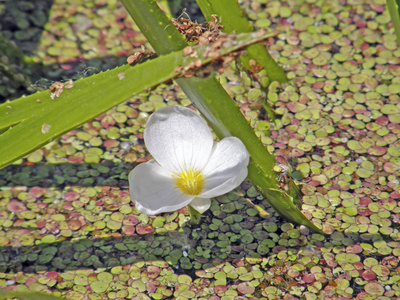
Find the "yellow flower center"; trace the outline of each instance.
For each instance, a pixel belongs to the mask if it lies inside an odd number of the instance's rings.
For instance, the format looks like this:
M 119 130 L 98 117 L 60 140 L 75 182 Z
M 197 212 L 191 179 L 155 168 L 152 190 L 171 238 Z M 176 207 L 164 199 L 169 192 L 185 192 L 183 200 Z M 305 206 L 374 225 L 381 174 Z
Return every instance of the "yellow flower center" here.
M 204 180 L 202 175 L 201 172 L 191 169 L 190 170 L 179 173 L 179 175 L 172 174 L 176 181 L 176 186 L 184 192 L 185 194 L 190 195 L 198 195 L 201 193 L 203 186 Z

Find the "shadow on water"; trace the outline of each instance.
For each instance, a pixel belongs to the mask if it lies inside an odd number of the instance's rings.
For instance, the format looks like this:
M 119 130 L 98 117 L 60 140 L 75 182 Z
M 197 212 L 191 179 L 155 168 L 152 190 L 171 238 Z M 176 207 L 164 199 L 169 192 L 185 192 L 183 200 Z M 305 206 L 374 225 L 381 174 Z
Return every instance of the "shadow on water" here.
M 152 233 L 142 235 L 128 236 L 122 236 L 119 234 L 110 234 L 109 237 L 93 238 L 82 238 L 51 243 L 42 243 L 34 246 L 8 247 L 4 247 L 0 248 L 0 272 L 9 273 L 23 272 L 32 273 L 43 271 L 62 271 L 92 268 L 94 269 L 128 265 L 140 261 L 155 261 L 161 258 L 168 259 L 176 264 L 179 270 L 178 263 L 179 259 L 183 256 L 184 238 L 187 238 L 185 233 L 181 233 L 168 232 L 163 235 L 156 235 Z
M 179 274 L 187 274 L 194 277 L 195 271 L 201 268 L 205 269 L 227 261 L 232 263 L 244 257 L 259 258 L 268 253 L 257 254 L 257 247 L 261 240 L 250 243 L 241 238 L 239 233 L 233 234 L 237 238 L 231 240 L 221 236 L 230 234 L 211 230 L 208 223 L 212 221 L 212 212 L 205 214 L 203 225 L 196 227 L 191 227 L 187 224 L 183 226 L 181 232 L 164 230 L 155 232 L 126 236 L 118 233 L 113 233 L 100 237 L 68 239 L 51 243 L 42 243 L 31 246 L 0 247 L 0 272 L 7 273 L 15 273 L 19 272 L 32 273 L 47 271 L 54 271 L 61 272 L 71 270 L 104 268 L 108 269 L 117 266 L 123 266 L 142 261 L 166 261 L 173 267 L 175 272 Z M 268 238 L 266 231 L 262 236 L 254 231 L 256 238 Z M 20 234 L 28 231 L 28 229 L 21 229 L 13 228 Z M 24 240 L 21 235 L 18 240 Z M 261 229 L 256 227 L 253 231 Z
M 0 103 L 10 99 L 15 99 L 25 94 L 30 94 L 48 88 L 54 81 L 63 81 L 85 77 L 126 64 L 126 56 L 104 56 L 89 60 L 85 60 L 75 57 L 62 64 L 47 64 L 37 63 L 32 58 L 36 57 L 44 31 L 60 30 L 57 28 L 51 28 L 49 21 L 54 2 L 54 0 L 19 1 L 11 0 L 2 0 L 0 7 L 0 58 L 4 57 L 2 65 L 6 59 L 5 67 L 7 71 L 0 67 Z M 184 11 L 193 19 L 200 23 L 205 21 L 195 0 L 181 0 L 168 3 L 173 14 L 176 18 Z M 68 12 L 61 16 L 57 16 L 63 18 Z M 74 37 L 79 41 L 81 37 Z
M 49 19 L 50 12 L 53 5 L 53 0 L 20 1 L 10 0 L 4 0 L 3 9 L 0 10 L 0 22 L 1 32 L 4 38 L 15 43 L 20 51 L 27 56 L 34 56 L 39 44 L 43 30 Z
M 188 216 L 176 213 L 169 213 L 158 215 L 165 219 L 160 226 L 156 225 L 154 217 L 150 217 L 151 221 L 141 219 L 135 215 L 131 215 L 134 220 L 131 224 L 132 235 L 123 234 L 124 230 L 120 229 L 115 233 L 108 233 L 106 219 L 105 229 L 94 230 L 90 229 L 80 237 L 60 237 L 61 240 L 48 243 L 31 244 L 52 233 L 48 226 L 60 227 L 60 221 L 52 220 L 48 222 L 43 220 L 44 226 L 39 225 L 40 220 L 8 228 L 6 238 L 12 246 L 0 247 L 0 272 L 9 273 L 23 272 L 28 273 L 36 273 L 42 271 L 54 271 L 61 272 L 69 270 L 109 268 L 128 265 L 141 261 L 167 261 L 177 274 L 187 274 L 194 278 L 196 270 L 211 267 L 227 261 L 233 262 L 244 257 L 252 257 L 256 258 L 267 255 L 275 245 L 279 251 L 279 237 L 282 233 L 275 223 L 275 217 L 267 218 L 257 215 L 251 216 L 246 212 L 253 207 L 246 199 L 238 194 L 233 202 L 226 195 L 213 201 L 212 208 L 203 214 L 203 221 L 201 225 L 191 227 L 188 223 Z M 109 160 L 98 164 L 75 163 L 20 165 L 12 165 L 0 170 L 0 184 L 5 190 L 20 187 L 28 188 L 33 187 L 64 189 L 69 186 L 86 187 L 100 186 L 119 187 L 126 191 L 128 184 L 128 175 L 135 164 L 115 164 Z M 78 230 L 72 230 L 79 235 L 81 230 L 85 231 L 86 226 L 95 227 L 93 220 Z M 9 211 L 9 218 L 24 219 L 16 213 L 13 218 Z M 113 211 L 102 211 L 107 215 L 111 215 Z M 88 211 L 96 217 L 99 212 Z M 52 215 L 46 208 L 46 216 Z M 68 223 L 69 212 L 64 223 Z M 270 209 L 271 216 L 276 214 Z M 226 208 L 221 210 L 221 204 Z M 253 202 L 259 201 L 254 197 Z M 63 214 L 62 209 L 58 213 Z
M 45 26 L 49 22 L 49 17 L 54 1 L 50 0 L 24 1 L 6 0 L 0 8 L 0 58 L 2 58 L 2 68 L 0 68 L 0 104 L 7 100 L 17 98 L 24 95 L 47 89 L 56 81 L 65 81 L 71 79 L 75 80 L 126 64 L 126 56 L 104 56 L 89 60 L 83 60 L 79 58 L 72 58 L 67 62 L 62 64 L 46 64 L 38 63 L 33 58 L 37 56 L 37 53 Z
M 311 234 L 306 233 L 292 239 L 282 230 L 284 222 L 258 193 L 249 193 L 250 184 L 245 182 L 242 186 L 252 203 L 264 205 L 269 215 L 262 217 L 247 200 L 242 191 L 213 199 L 211 208 L 203 216 L 203 224 L 196 226 L 189 226 L 187 214 L 169 213 L 143 219 L 134 214 L 124 215 L 130 217 L 130 235 L 123 227 L 124 221 L 116 228 L 108 229 L 108 219 L 113 214 L 112 210 L 94 210 L 85 206 L 78 210 L 85 212 L 85 220 L 90 214 L 91 218 L 78 230 L 72 230 L 72 237 L 61 236 L 58 241 L 47 243 L 42 242 L 45 235 L 58 236 L 59 230 L 53 233 L 50 227 L 59 228 L 61 222 L 54 219 L 49 222 L 38 219 L 20 226 L 8 227 L 6 236 L 0 237 L 0 241 L 12 246 L 0 247 L 0 272 L 7 273 L 52 271 L 63 272 L 69 270 L 109 268 L 128 265 L 138 262 L 165 261 L 172 267 L 177 274 L 186 274 L 195 278 L 196 270 L 209 268 L 225 262 L 233 263 L 244 258 L 258 258 L 274 256 L 281 251 L 290 251 L 300 259 L 303 255 L 323 257 L 320 249 L 327 242 L 336 242 L 328 236 L 321 242 L 316 239 L 310 239 Z M 85 187 L 102 186 L 120 188 L 126 193 L 128 186 L 128 175 L 135 164 L 116 164 L 110 160 L 98 164 L 76 163 L 20 165 L 12 165 L 0 170 L 0 186 L 11 189 L 21 187 L 28 188 L 33 187 L 52 188 L 64 190 L 67 186 Z M 371 234 L 361 240 L 357 234 L 350 235 L 345 235 L 356 243 L 367 243 L 379 240 L 380 236 Z M 56 209 L 57 213 L 63 214 L 66 219 L 63 223 L 68 223 L 72 214 Z M 25 218 L 18 215 L 8 212 L 8 217 L 16 220 Z M 101 220 L 102 226 L 96 231 L 95 220 Z M 44 213 L 49 219 L 54 213 L 44 209 Z M 105 219 L 96 217 L 100 212 L 106 215 Z M 97 197 L 92 202 L 101 201 L 101 196 Z M 161 216 L 161 223 L 155 220 Z M 288 230 L 294 227 L 286 226 Z
M 32 273 L 52 271 L 62 272 L 70 270 L 109 268 L 117 266 L 125 266 L 140 262 L 165 261 L 172 267 L 177 274 L 186 274 L 194 278 L 196 270 L 205 269 L 227 262 L 234 263 L 244 258 L 260 258 L 274 256 L 281 251 L 290 251 L 300 259 L 305 256 L 311 257 L 316 256 L 322 258 L 322 253 L 319 249 L 324 243 L 310 242 L 305 236 L 301 236 L 297 243 L 292 245 L 280 245 L 280 236 L 287 234 L 279 229 L 274 232 L 268 232 L 268 227 L 277 222 L 275 218 L 262 218 L 258 216 L 244 218 L 248 206 L 239 211 L 237 215 L 223 214 L 215 218 L 216 211 L 210 210 L 204 214 L 203 224 L 191 227 L 187 222 L 179 233 L 175 228 L 160 228 L 155 231 L 151 225 L 144 224 L 140 234 L 128 235 L 117 233 L 106 234 L 100 237 L 65 238 L 65 240 L 28 246 L 14 245 L 10 247 L 0 247 L 0 272 L 7 273 L 15 273 L 19 272 Z M 29 229 L 12 228 L 20 234 L 29 234 Z M 379 234 L 370 234 L 370 242 L 380 239 Z M 358 243 L 357 236 L 353 236 L 354 244 Z M 240 222 L 233 221 L 240 214 Z M 23 235 L 16 240 L 23 242 Z M 369 242 L 364 239 L 364 244 Z
M 109 160 L 98 164 L 94 163 L 63 163 L 59 164 L 39 163 L 32 165 L 11 165 L 0 170 L 0 186 L 6 187 L 21 186 L 31 187 L 38 186 L 46 188 L 51 187 L 78 186 L 88 187 L 93 186 L 115 186 L 117 187 L 128 186 L 128 174 L 136 164 L 131 164 L 125 163 L 115 164 Z
M 21 1 L 5 0 L 0 7 L 0 56 L 1 60 L 0 77 L 0 104 L 6 100 L 16 98 L 25 94 L 34 92 L 35 90 L 31 85 L 31 83 L 42 77 L 43 73 L 40 65 L 33 62 L 29 57 L 33 57 L 39 44 L 45 24 L 48 22 L 50 10 L 54 1 L 49 0 L 27 1 Z

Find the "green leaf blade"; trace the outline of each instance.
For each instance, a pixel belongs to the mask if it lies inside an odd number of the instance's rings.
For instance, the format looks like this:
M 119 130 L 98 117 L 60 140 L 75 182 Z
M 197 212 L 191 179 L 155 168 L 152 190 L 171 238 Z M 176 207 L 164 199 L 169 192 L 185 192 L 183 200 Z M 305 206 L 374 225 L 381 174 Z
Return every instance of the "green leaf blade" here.
M 274 205 L 279 213 L 288 220 L 297 224 L 302 224 L 317 232 L 322 233 L 322 231 L 309 221 L 293 203 L 293 195 L 297 194 L 298 188 L 290 195 L 281 191 L 273 167 L 276 163 L 274 158 L 263 145 L 241 113 L 239 108 L 226 92 L 215 77 L 210 76 L 207 78 L 179 78 L 176 81 L 185 93 L 205 117 L 219 138 L 232 135 L 237 137 L 242 140 L 250 154 L 254 167 L 249 168 L 249 179 L 266 197 L 267 201 L 271 201 Z M 165 54 L 168 48 L 181 47 L 185 47 L 182 43 L 182 38 L 179 33 L 161 10 L 160 10 L 155 1 L 145 0 L 122 0 L 123 4 L 135 22 L 145 35 L 154 49 L 159 54 Z M 154 28 L 155 34 L 148 34 L 146 27 L 148 22 L 160 28 Z M 167 26 L 175 29 L 175 33 L 170 31 L 166 34 L 158 24 L 164 25 L 169 22 Z M 279 201 L 275 201 L 271 194 L 278 190 Z M 286 209 L 290 209 L 290 213 L 285 213 Z M 146 20 L 142 19 L 145 14 Z M 164 44 L 172 44 L 167 46 Z
M 231 33 L 235 32 L 238 33 L 253 32 L 253 25 L 248 21 L 237 0 L 221 0 L 217 1 L 211 0 L 196 0 L 200 8 L 208 21 L 212 23 L 213 19 L 212 15 L 217 15 L 224 27 L 222 31 L 227 33 Z M 263 45 L 258 44 L 250 46 L 247 50 L 247 55 L 241 58 L 247 63 L 250 59 L 256 60 L 266 71 L 270 82 L 275 81 L 282 83 L 289 82 L 283 70 L 274 60 Z
M 50 91 L 44 91 L 0 105 L 0 168 L 46 144 L 56 138 L 88 121 L 130 98 L 135 94 L 181 75 L 182 69 L 189 67 L 195 69 L 194 61 L 201 59 L 201 66 L 223 56 L 266 38 L 268 34 L 262 35 L 244 34 L 233 39 L 228 38 L 219 50 L 220 56 L 214 57 L 206 56 L 208 45 L 192 47 L 197 54 L 197 57 L 184 56 L 182 51 L 173 52 L 134 66 L 127 65 L 86 78 L 74 82 L 74 87 L 70 89 L 64 89 L 60 96 L 52 99 Z

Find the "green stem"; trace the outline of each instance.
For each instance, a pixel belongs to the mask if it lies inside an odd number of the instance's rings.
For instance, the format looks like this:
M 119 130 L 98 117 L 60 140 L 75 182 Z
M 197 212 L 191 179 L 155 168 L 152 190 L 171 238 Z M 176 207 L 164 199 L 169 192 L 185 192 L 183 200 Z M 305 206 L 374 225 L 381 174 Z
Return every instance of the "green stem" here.
M 274 158 L 268 151 L 266 147 L 262 144 L 252 128 L 242 114 L 238 106 L 225 91 L 215 77 L 211 76 L 207 78 L 202 78 L 194 77 L 189 79 L 183 78 L 176 79 L 176 81 L 184 92 L 193 102 L 200 111 L 205 117 L 216 134 L 221 139 L 227 136 L 235 136 L 242 140 L 250 154 L 251 158 L 263 172 L 267 176 L 273 181 L 276 176 L 275 172 L 272 171 L 276 163 Z
M 238 106 L 226 92 L 214 76 L 210 76 L 207 78 L 182 78 L 176 79 L 177 83 L 205 117 L 214 131 L 220 139 L 232 135 L 237 137 L 242 140 L 250 154 L 252 159 L 263 172 L 267 176 L 273 178 L 277 175 L 272 171 L 275 164 L 275 159 L 267 150 L 255 134 L 252 128 L 242 114 Z M 153 47 L 158 55 L 164 55 L 174 51 L 180 50 L 187 46 L 182 36 L 175 28 L 162 11 L 158 8 L 156 1 L 142 0 L 122 0 L 123 4 L 137 25 Z
M 392 22 L 397 38 L 397 40 L 400 47 L 400 16 L 399 3 L 400 1 L 390 0 L 386 0 L 389 13 L 391 17 Z
M 251 32 L 253 31 L 253 27 L 244 14 L 237 0 L 196 0 L 200 8 L 208 21 L 213 22 L 214 20 L 212 16 L 217 15 L 220 21 L 220 24 L 225 27 L 221 31 L 228 33 L 240 33 Z M 268 91 L 268 87 L 271 82 L 276 81 L 283 83 L 289 82 L 284 71 L 274 60 L 262 43 L 248 46 L 246 55 L 241 56 L 238 62 L 249 76 L 251 68 L 248 63 L 252 60 L 255 61 L 263 67 L 267 75 L 267 83 L 258 79 L 261 88 L 267 95 Z M 271 107 L 267 99 L 262 99 L 262 105 L 267 114 L 269 119 L 273 122 L 275 121 L 275 116 Z
M 178 51 L 188 46 L 183 36 L 179 33 L 171 22 L 158 6 L 156 1 L 144 0 L 120 0 L 126 9 L 154 49 L 158 55 L 164 55 L 174 51 Z
M 268 191 L 262 194 L 266 197 L 267 201 L 281 216 L 290 221 L 297 224 L 306 226 L 315 232 L 322 234 L 326 234 L 317 227 L 301 214 L 295 204 L 296 203 L 295 198 L 290 196 L 285 192 L 280 189 L 270 188 L 273 186 L 273 182 L 271 182 L 265 177 L 261 176 L 259 169 L 251 162 L 248 167 L 248 177 L 252 178 L 251 183 L 261 191 Z M 299 192 L 297 185 L 296 187 L 296 191 Z M 287 201 L 287 199 L 292 199 L 292 201 Z
M 270 154 L 255 134 L 252 128 L 242 114 L 238 106 L 229 96 L 215 77 L 211 76 L 207 78 L 180 78 L 176 81 L 185 93 L 205 117 L 214 131 L 220 139 L 232 135 L 241 139 L 249 152 L 252 163 L 249 167 L 249 179 L 266 197 L 270 204 L 288 220 L 298 224 L 304 224 L 316 232 L 323 233 L 308 220 L 293 204 L 294 198 L 298 197 L 298 189 L 289 190 L 287 193 L 280 191 L 280 186 L 273 168 L 276 164 L 274 156 Z M 142 31 L 158 55 L 164 55 L 172 51 L 179 50 L 187 46 L 183 38 L 164 14 L 158 7 L 156 1 L 146 0 L 122 0 L 123 4 L 137 25 Z M 284 209 L 280 206 L 292 208 L 286 214 Z M 280 201 L 270 201 L 276 197 Z M 288 186 L 294 183 L 289 180 Z
M 196 0 L 207 21 L 211 22 L 214 20 L 212 15 L 217 15 L 221 23 L 224 27 L 221 31 L 228 33 L 236 33 L 236 34 L 248 32 L 253 32 L 253 25 L 248 21 L 237 0 Z M 274 60 L 263 45 L 257 44 L 248 47 L 247 54 L 244 58 L 246 60 L 255 59 L 257 63 L 261 64 L 266 71 L 270 82 L 275 81 L 282 83 L 289 82 L 283 70 Z

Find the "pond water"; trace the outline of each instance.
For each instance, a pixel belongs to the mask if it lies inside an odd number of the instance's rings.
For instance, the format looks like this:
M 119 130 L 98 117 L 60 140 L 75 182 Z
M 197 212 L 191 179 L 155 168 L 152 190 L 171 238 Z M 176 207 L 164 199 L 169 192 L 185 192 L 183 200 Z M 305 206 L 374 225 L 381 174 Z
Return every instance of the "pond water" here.
M 262 95 L 256 85 L 233 69 L 227 67 L 220 80 L 269 150 L 275 153 L 280 161 L 291 165 L 293 178 L 298 179 L 303 196 L 303 214 L 329 235 L 316 234 L 304 227 L 288 223 L 272 210 L 262 195 L 245 180 L 239 188 L 214 200 L 201 225 L 190 225 L 187 208 L 155 216 L 141 215 L 130 202 L 127 175 L 135 165 L 151 158 L 143 144 L 143 130 L 148 116 L 157 109 L 166 105 L 190 106 L 190 102 L 177 86 L 164 84 L 152 91 L 138 95 L 12 165 L 0 171 L 0 287 L 8 290 L 45 292 L 71 299 L 231 299 L 394 299 L 400 296 L 399 274 L 400 236 L 400 184 L 400 50 L 383 0 L 355 0 L 325 1 L 319 0 L 263 1 L 242 2 L 243 9 L 258 28 L 271 28 L 279 33 L 267 42 L 270 53 L 285 70 L 290 82 L 284 85 L 272 83 L 267 96 L 278 119 L 271 124 L 260 111 Z M 30 38 L 16 33 L 26 26 L 40 29 L 41 38 L 31 37 L 37 44 L 34 54 L 40 58 L 49 81 L 106 69 L 123 61 L 116 56 L 125 56 L 146 41 L 117 1 L 89 1 L 77 4 L 70 1 L 55 1 L 51 7 L 30 18 L 28 25 L 19 24 L 18 30 L 6 30 L 10 39 L 25 43 Z M 22 13 L 32 8 L 16 7 Z

